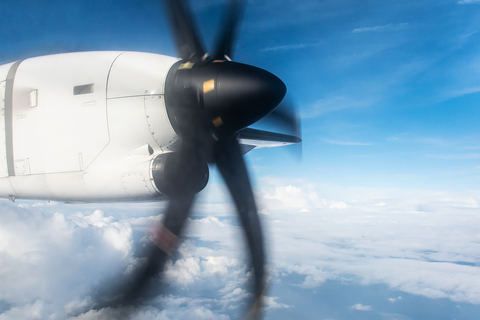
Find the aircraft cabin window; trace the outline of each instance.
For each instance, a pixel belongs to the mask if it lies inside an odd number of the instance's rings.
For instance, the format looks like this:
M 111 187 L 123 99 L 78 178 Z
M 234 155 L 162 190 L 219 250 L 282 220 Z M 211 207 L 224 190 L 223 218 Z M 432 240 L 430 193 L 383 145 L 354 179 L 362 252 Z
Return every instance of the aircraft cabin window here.
M 94 91 L 94 84 L 89 84 L 85 85 L 75 86 L 73 90 L 73 94 L 76 95 L 86 94 L 93 93 Z

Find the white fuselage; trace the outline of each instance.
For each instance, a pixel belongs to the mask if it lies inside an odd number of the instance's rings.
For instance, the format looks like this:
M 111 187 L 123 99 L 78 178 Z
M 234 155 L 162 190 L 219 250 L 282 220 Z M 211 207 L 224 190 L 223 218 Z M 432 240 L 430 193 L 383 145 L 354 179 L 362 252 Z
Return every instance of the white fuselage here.
M 168 71 L 178 59 L 156 54 L 133 52 L 81 52 L 37 57 L 0 66 L 0 101 L 4 101 L 0 122 L 0 197 L 70 201 L 102 201 L 141 200 L 162 197 L 161 193 L 154 184 L 151 169 L 153 159 L 160 154 L 171 151 L 177 138 L 166 113 L 164 97 L 165 83 Z

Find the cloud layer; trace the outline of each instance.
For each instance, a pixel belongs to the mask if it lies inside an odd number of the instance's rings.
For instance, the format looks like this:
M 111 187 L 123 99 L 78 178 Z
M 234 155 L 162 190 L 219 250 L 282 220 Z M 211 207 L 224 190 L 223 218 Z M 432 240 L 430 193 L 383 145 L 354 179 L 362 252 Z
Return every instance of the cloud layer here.
M 121 276 L 140 263 L 134 252 L 143 231 L 148 229 L 149 222 L 160 219 L 155 215 L 116 217 L 99 210 L 86 209 L 73 210 L 67 205 L 38 206 L 31 203 L 17 204 L 1 201 L 0 230 L 0 319 L 120 319 L 126 314 L 133 319 L 236 319 L 245 307 L 249 274 L 246 265 L 246 256 L 240 230 L 229 201 L 213 204 L 205 202 L 209 195 L 200 198 L 178 253 L 170 263 L 165 278 L 168 291 L 137 309 L 111 309 L 91 310 L 95 288 L 110 279 Z M 314 290 L 328 280 L 337 280 L 357 284 L 387 284 L 390 288 L 430 298 L 447 298 L 453 301 L 480 304 L 480 272 L 477 267 L 480 261 L 479 224 L 480 192 L 438 193 L 409 190 L 383 190 L 351 188 L 337 188 L 333 186 L 268 183 L 268 178 L 257 191 L 259 205 L 267 214 L 261 215 L 266 230 L 270 283 L 274 285 L 293 275 L 301 276 L 301 282 L 286 284 Z M 266 298 L 267 308 L 295 308 L 280 296 Z M 362 311 L 372 310 L 370 305 L 356 304 L 350 308 Z

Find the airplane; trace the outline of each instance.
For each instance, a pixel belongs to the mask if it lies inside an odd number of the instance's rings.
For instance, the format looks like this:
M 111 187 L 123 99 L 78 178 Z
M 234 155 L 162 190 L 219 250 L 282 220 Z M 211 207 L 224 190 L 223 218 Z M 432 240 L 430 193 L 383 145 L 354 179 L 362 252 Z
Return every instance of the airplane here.
M 136 52 L 80 52 L 49 55 L 25 59 L 0 66 L 0 99 L 3 103 L 3 111 L 0 115 L 0 198 L 50 200 L 68 202 L 103 202 L 161 200 L 168 194 L 169 176 L 169 159 L 177 149 L 178 137 L 175 128 L 175 105 L 167 100 L 173 99 L 170 89 L 177 70 L 185 70 L 188 62 L 159 54 Z M 238 131 L 238 140 L 244 152 L 260 148 L 286 145 L 299 142 L 298 137 L 245 128 Z M 201 92 L 206 98 L 223 95 L 224 78 L 221 72 L 206 80 Z M 208 167 L 199 175 L 198 192 L 204 188 L 208 180 Z M 234 63 L 224 61 L 211 63 L 230 65 Z M 242 99 L 243 93 L 237 91 L 235 98 Z M 220 121 L 226 117 L 216 116 L 211 120 Z
M 25 59 L 0 66 L 0 98 L 3 102 L 3 111 L 0 116 L 0 197 L 14 199 L 33 199 L 69 202 L 104 202 L 169 200 L 169 204 L 162 223 L 152 237 L 153 247 L 146 265 L 132 285 L 124 289 L 123 303 L 134 303 L 143 287 L 163 265 L 175 246 L 195 195 L 207 185 L 209 174 L 208 162 L 216 165 L 229 188 L 245 232 L 255 273 L 253 317 L 258 317 L 262 296 L 265 290 L 263 242 L 260 224 L 248 174 L 242 155 L 253 149 L 286 145 L 302 142 L 299 136 L 256 130 L 249 127 L 269 114 L 274 121 L 298 127 L 297 119 L 275 110 L 285 96 L 286 87 L 279 78 L 265 70 L 232 61 L 234 38 L 244 3 L 239 0 L 231 0 L 226 20 L 213 55 L 208 54 L 199 39 L 184 1 L 178 0 L 165 0 L 180 58 L 141 52 L 83 52 L 56 54 Z

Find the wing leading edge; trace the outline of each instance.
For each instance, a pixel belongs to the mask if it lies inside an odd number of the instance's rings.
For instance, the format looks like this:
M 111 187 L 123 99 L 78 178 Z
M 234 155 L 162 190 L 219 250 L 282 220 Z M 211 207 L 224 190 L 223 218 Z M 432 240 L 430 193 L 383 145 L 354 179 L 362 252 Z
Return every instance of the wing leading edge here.
M 253 149 L 265 148 L 272 147 L 282 146 L 299 143 L 302 141 L 299 137 L 295 136 L 277 133 L 261 130 L 249 128 L 244 129 L 239 131 L 238 136 L 239 143 L 242 149 L 243 155 Z

